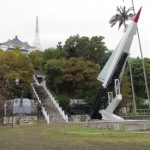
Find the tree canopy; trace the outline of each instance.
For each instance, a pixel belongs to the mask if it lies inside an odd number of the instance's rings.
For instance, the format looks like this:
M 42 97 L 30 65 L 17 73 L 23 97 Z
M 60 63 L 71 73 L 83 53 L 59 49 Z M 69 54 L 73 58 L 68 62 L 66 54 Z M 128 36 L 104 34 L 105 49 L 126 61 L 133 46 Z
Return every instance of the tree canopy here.
M 104 37 L 102 36 L 94 36 L 90 38 L 88 37 L 83 36 L 81 37 L 78 35 L 73 35 L 75 36 L 70 36 L 65 42 L 62 53 L 62 57 L 63 56 L 68 59 L 68 58 L 75 57 L 82 57 L 83 59 L 90 60 L 100 65 L 104 65 L 107 59 L 107 55 L 104 54 L 108 53 L 108 50 L 106 46 L 105 47 Z
M 75 35 L 71 36 L 66 40 L 64 46 L 60 41 L 56 48 L 50 48 L 46 50 L 39 55 L 37 51 L 32 54 L 36 53 L 33 58 L 30 55 L 31 60 L 37 61 L 37 63 L 32 63 L 41 67 L 45 74 L 45 78 L 47 82 L 47 86 L 57 95 L 63 95 L 67 96 L 71 98 L 82 98 L 89 102 L 94 101 L 96 94 L 100 88 L 100 83 L 96 79 L 100 71 L 103 67 L 111 54 L 111 50 L 110 52 L 105 45 L 104 41 L 104 37 L 100 36 L 94 36 L 90 38 L 83 36 Z M 139 66 L 140 60 L 136 59 L 132 59 L 133 78 L 134 80 L 136 97 L 141 97 L 145 98 L 145 88 L 143 80 L 142 67 L 143 66 Z M 121 84 L 121 92 L 123 95 L 123 100 L 121 105 L 124 106 L 132 103 L 131 84 L 130 84 L 128 67 L 125 71 Z M 148 58 L 144 60 L 148 63 L 146 63 L 146 70 L 149 77 L 149 66 L 150 62 Z M 35 60 L 34 57 L 38 57 Z
M 62 58 L 64 59 L 55 60 L 57 59 L 52 59 L 48 61 L 47 62 L 44 67 L 46 78 L 49 88 L 60 94 L 66 93 L 64 94 L 69 95 L 75 97 L 75 92 L 77 89 L 88 90 L 88 91 L 91 90 L 91 91 L 98 88 L 99 86 L 99 84 L 96 78 L 100 70 L 99 65 L 97 65 L 90 61 L 86 61 L 81 58 L 74 58 L 68 59 Z
M 146 97 L 146 92 L 144 79 L 142 62 L 140 58 L 136 58 L 138 59 L 133 59 L 131 62 L 132 67 L 133 79 L 135 90 L 136 95 L 139 97 L 147 98 Z M 147 76 L 148 84 L 150 87 L 150 59 L 148 58 L 146 58 L 144 59 Z
M 22 54 L 18 48 L 12 52 L 6 51 L 0 51 L 0 89 L 0 95 L 6 97 L 10 97 L 19 96 L 21 95 L 21 91 L 24 90 L 25 95 L 26 94 L 30 92 L 30 90 L 29 88 L 32 81 L 33 67 L 33 66 L 30 60 L 27 55 Z M 16 84 L 16 80 L 18 80 L 19 81 L 19 85 Z
M 28 55 L 22 54 L 18 48 L 12 52 L 0 50 L 0 95 L 12 97 L 15 96 L 19 96 L 22 88 L 25 92 L 25 93 L 29 93 L 30 89 L 30 84 L 32 81 L 33 68 L 34 69 L 42 70 L 45 75 L 46 82 L 49 89 L 57 95 L 61 100 L 62 105 L 64 108 L 67 103 L 68 105 L 68 98 L 81 98 L 90 103 L 94 101 L 98 91 L 100 88 L 100 84 L 97 78 L 98 75 L 108 59 L 111 53 L 107 48 L 104 41 L 104 37 L 100 36 L 94 36 L 90 38 L 85 36 L 73 35 L 75 36 L 71 36 L 66 40 L 64 45 L 59 41 L 56 48 L 50 48 L 43 51 L 36 51 L 32 52 Z M 142 66 L 141 61 L 138 57 L 137 59 L 132 59 L 133 78 L 135 86 L 135 91 L 136 97 L 140 97 L 145 98 L 145 89 L 142 71 Z M 129 73 L 128 68 L 126 68 L 121 84 L 121 91 L 123 95 L 123 100 L 122 104 L 123 106 L 130 103 L 132 98 L 131 93 L 131 87 L 129 79 Z M 146 68 L 147 76 L 150 77 L 150 59 L 145 58 L 145 64 Z M 19 86 L 17 86 L 15 82 L 19 78 Z M 150 80 L 148 77 L 148 81 Z M 150 81 L 148 84 L 150 85 Z

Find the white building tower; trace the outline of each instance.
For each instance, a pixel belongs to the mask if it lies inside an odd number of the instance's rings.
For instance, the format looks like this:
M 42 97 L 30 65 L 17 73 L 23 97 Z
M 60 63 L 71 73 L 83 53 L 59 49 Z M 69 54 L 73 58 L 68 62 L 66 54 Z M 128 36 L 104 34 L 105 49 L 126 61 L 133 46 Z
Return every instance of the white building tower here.
M 36 16 L 36 24 L 35 33 L 34 44 L 35 50 L 41 50 L 41 47 L 39 35 L 39 25 L 38 16 Z

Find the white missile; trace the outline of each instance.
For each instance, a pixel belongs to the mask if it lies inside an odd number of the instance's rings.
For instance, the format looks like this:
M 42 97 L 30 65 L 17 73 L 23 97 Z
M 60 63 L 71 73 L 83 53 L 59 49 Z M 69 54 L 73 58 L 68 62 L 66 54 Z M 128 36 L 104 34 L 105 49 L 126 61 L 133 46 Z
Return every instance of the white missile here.
M 103 85 L 102 83 L 103 88 L 107 88 L 107 87 L 110 83 L 113 77 L 114 78 L 119 78 L 120 74 L 120 73 L 117 74 L 117 68 L 120 64 L 120 68 L 122 71 L 123 67 L 123 66 L 129 54 L 129 52 L 132 42 L 134 36 L 137 30 L 137 23 L 140 15 L 141 9 L 140 7 L 140 9 L 136 15 L 135 16 L 133 20 L 129 25 L 121 40 L 116 48 L 113 52 L 109 59 L 100 73 L 97 79 L 103 83 Z M 118 70 L 118 72 L 122 72 L 119 70 Z M 123 62 L 120 60 L 123 59 Z

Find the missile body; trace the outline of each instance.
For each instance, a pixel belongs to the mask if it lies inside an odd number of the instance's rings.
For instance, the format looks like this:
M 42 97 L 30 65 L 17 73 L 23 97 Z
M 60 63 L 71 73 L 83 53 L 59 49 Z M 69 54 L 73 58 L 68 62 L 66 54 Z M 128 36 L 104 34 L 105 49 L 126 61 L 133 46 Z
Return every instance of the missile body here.
M 115 76 L 116 76 L 116 78 L 120 78 L 118 77 L 117 76 L 121 74 L 116 75 L 115 70 L 116 71 L 118 66 L 120 65 L 121 59 L 126 59 L 129 54 L 129 52 L 132 42 L 134 36 L 137 30 L 137 24 L 138 20 L 141 10 L 142 9 L 140 9 L 136 16 L 135 16 L 133 21 L 131 22 L 126 31 L 124 35 L 116 48 L 113 52 L 106 64 L 100 73 L 97 79 L 103 83 L 102 85 L 104 88 L 108 88 L 107 87 L 112 79 L 114 75 Z M 120 68 L 119 73 L 122 70 L 123 67 L 124 66 L 121 66 L 122 68 Z
M 125 33 L 119 43 L 115 50 L 113 52 L 106 64 L 100 73 L 97 79 L 102 82 L 102 86 L 103 88 L 99 90 L 95 101 L 92 106 L 89 114 L 92 119 L 101 119 L 102 117 L 99 112 L 99 110 L 105 109 L 107 104 L 108 98 L 108 91 L 111 91 L 114 86 L 114 81 L 115 79 L 119 79 L 121 75 L 121 73 L 126 63 L 127 58 L 129 54 L 129 52 L 132 42 L 134 36 L 137 30 L 137 24 L 141 10 L 141 7 L 140 9 L 136 15 L 135 16 L 133 20 L 129 25 Z

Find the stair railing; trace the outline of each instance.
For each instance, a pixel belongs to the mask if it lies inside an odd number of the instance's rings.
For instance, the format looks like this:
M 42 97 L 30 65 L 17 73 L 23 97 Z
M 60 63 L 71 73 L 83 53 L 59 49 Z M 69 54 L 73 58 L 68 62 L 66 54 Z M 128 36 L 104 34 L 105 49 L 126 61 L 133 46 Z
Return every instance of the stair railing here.
M 42 85 L 48 95 L 50 99 L 53 103 L 63 118 L 67 123 L 68 121 L 68 115 L 66 114 L 65 113 L 59 105 L 59 104 L 55 99 L 49 90 L 46 86 L 46 82 L 44 80 L 41 85 Z
M 44 89 L 48 95 L 50 99 L 53 103 L 63 118 L 67 123 L 68 121 L 68 115 L 66 114 L 65 113 L 61 107 L 60 108 L 59 104 L 55 99 L 49 90 L 46 85 L 46 81 L 45 80 L 40 83 L 38 81 L 36 77 L 35 76 L 34 74 L 33 76 L 35 83 L 36 81 L 37 86 L 43 86 Z
M 48 125 L 49 123 L 49 119 L 50 121 L 49 116 L 49 115 L 43 106 L 42 107 L 41 101 L 32 83 L 31 82 L 31 86 L 36 97 L 41 107 L 41 110 L 44 117 L 47 123 Z

